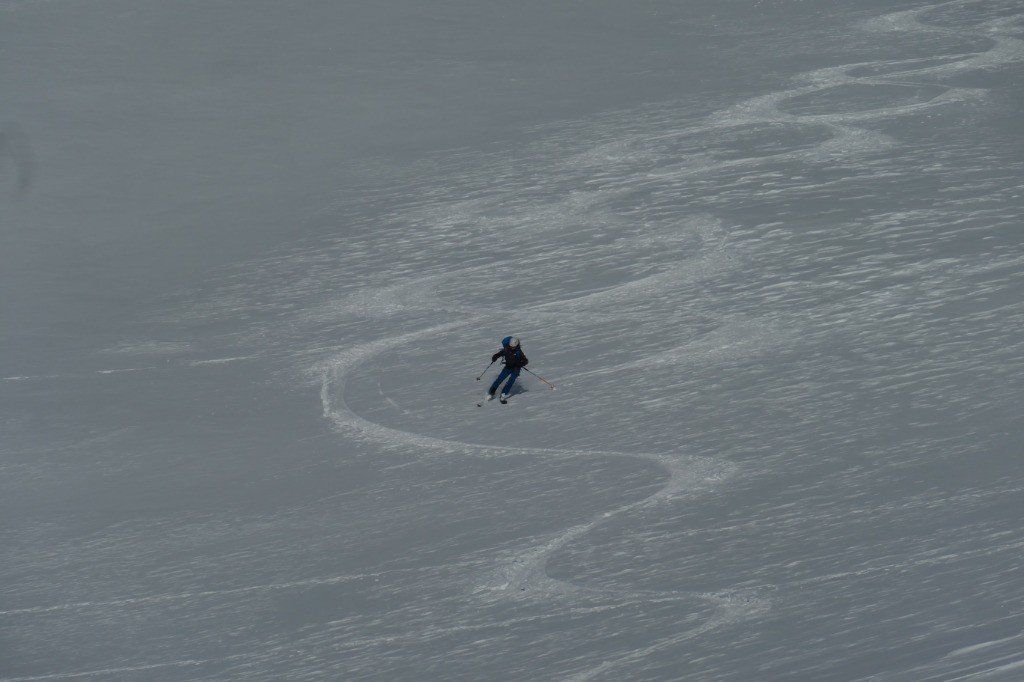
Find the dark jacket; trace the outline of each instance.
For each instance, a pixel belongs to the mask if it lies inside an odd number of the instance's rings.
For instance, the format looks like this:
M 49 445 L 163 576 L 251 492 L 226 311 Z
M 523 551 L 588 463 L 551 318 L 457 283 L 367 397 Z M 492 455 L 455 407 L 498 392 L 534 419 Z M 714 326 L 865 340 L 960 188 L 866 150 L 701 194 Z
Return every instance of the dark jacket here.
M 522 351 L 521 347 L 513 349 L 507 345 L 492 356 L 492 362 L 496 361 L 500 358 L 503 358 L 504 364 L 510 371 L 518 371 L 529 363 L 528 359 Z

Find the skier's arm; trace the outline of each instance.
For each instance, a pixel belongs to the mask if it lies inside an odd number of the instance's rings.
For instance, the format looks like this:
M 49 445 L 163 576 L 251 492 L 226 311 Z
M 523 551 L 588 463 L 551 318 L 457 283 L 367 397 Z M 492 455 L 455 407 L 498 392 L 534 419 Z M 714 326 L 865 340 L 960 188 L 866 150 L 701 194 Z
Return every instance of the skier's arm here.
M 501 349 L 492 356 L 492 363 L 496 361 L 502 356 L 503 352 Z

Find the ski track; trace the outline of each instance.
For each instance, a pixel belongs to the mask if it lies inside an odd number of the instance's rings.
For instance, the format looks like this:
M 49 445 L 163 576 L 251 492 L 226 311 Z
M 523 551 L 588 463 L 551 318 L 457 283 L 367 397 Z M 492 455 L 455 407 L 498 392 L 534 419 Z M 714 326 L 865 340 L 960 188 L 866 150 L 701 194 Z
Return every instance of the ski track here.
M 624 135 L 561 161 L 566 171 L 589 177 L 598 189 L 579 193 L 528 218 L 527 232 L 538 236 L 561 224 L 588 220 L 601 204 L 633 192 L 671 193 L 674 186 L 700 176 L 731 169 L 753 173 L 766 164 L 864 154 L 891 147 L 896 142 L 864 126 L 953 104 L 985 101 L 986 90 L 942 85 L 955 75 L 1024 63 L 1024 41 L 1012 36 L 1013 23 L 997 18 L 983 22 L 972 32 L 936 26 L 927 19 L 936 12 L 972 8 L 977 2 L 956 1 L 885 15 L 862 23 L 865 31 L 991 41 L 988 50 L 928 58 L 869 61 L 808 71 L 797 78 L 797 87 L 752 98 L 677 131 Z M 568 682 L 622 678 L 620 669 L 715 629 L 763 616 L 771 607 L 770 586 L 711 592 L 616 590 L 569 583 L 548 576 L 546 566 L 553 555 L 610 519 L 703 493 L 742 473 L 729 463 L 673 452 L 665 454 L 494 446 L 435 437 L 399 430 L 361 417 L 344 399 L 346 379 L 354 370 L 395 349 L 433 335 L 453 332 L 490 321 L 469 306 L 443 300 L 438 291 L 445 284 L 488 271 L 489 263 L 380 288 L 366 288 L 302 313 L 306 325 L 349 319 L 389 319 L 419 309 L 454 320 L 404 335 L 358 344 L 316 364 L 309 372 L 319 382 L 323 414 L 343 436 L 437 455 L 494 458 L 522 455 L 546 458 L 630 458 L 658 465 L 667 475 L 666 483 L 650 497 L 614 508 L 505 556 L 468 591 L 472 600 L 568 600 L 585 593 L 617 597 L 626 601 L 697 600 L 713 606 L 713 613 L 702 625 L 664 638 L 562 678 Z M 712 214 L 695 217 L 686 229 L 699 231 L 706 247 L 702 259 L 679 261 L 647 276 L 599 290 L 548 300 L 512 312 L 513 319 L 528 320 L 573 316 L 588 320 L 601 319 L 604 307 L 641 301 L 655 289 L 699 282 L 708 273 L 743 265 L 728 253 L 728 233 Z M 813 146 L 758 157 L 727 159 L 694 156 L 670 166 L 660 162 L 657 146 L 749 128 L 796 129 L 803 135 L 827 131 Z M 228 589 L 141 596 L 105 601 L 82 601 L 0 611 L 7 618 L 48 615 L 94 609 L 124 609 L 144 605 L 304 588 L 366 578 L 380 573 L 306 579 Z M 928 87 L 932 96 L 922 101 L 901 101 L 874 109 L 825 113 L 798 113 L 793 105 L 828 91 L 851 86 Z M 488 230 L 516 220 L 498 210 L 493 200 L 476 199 L 432 205 L 428 196 L 420 213 L 409 220 L 444 226 L 476 221 Z M 212 662 L 245 661 L 257 657 L 255 652 L 214 659 L 193 659 L 83 671 L 5 678 L 3 682 L 107 677 L 171 667 L 198 667 Z M 684 344 L 663 358 L 627 361 L 601 371 L 613 372 L 694 357 L 694 344 Z M 766 320 L 768 332 L 748 334 L 744 354 L 786 339 L 779 320 Z M 133 342 L 112 350 L 121 353 L 181 353 L 189 346 L 159 342 Z M 719 339 L 703 339 L 707 353 L 720 352 L 735 335 L 725 326 Z M 235 362 L 256 357 L 247 355 L 191 362 L 195 365 Z M 1018 659 L 987 671 L 995 675 L 1024 666 Z M 997 644 L 990 642 L 952 652 L 951 659 Z M 17 382 L 56 378 L 47 376 L 7 376 L 2 381 Z M 789 334 L 799 334 L 800 320 L 785 320 Z M 143 367 L 98 371 L 102 374 L 159 369 Z M 846 579 L 851 574 L 839 573 L 812 579 L 818 581 Z M 640 248 L 649 237 L 634 237 L 632 244 Z M 380 395 L 397 410 L 404 410 L 380 390 Z M 869 571 L 900 570 L 895 564 Z M 734 320 L 741 328 L 757 321 Z M 674 125 L 668 119 L 655 126 Z
M 206 590 L 158 595 L 152 595 L 105 601 L 87 601 L 53 605 L 4 610 L 0 611 L 1 616 L 37 615 L 61 611 L 68 611 L 89 609 L 116 608 L 214 598 L 251 593 L 265 593 L 284 590 L 305 588 L 313 586 L 335 585 L 347 582 L 368 579 L 402 571 L 377 572 L 312 578 L 294 581 L 216 590 Z
M 602 514 L 590 522 L 571 528 L 538 548 L 526 552 L 528 559 L 518 556 L 496 572 L 502 578 L 489 588 L 503 590 L 528 584 L 534 590 L 543 587 L 547 591 L 560 592 L 567 588 L 557 580 L 549 582 L 539 578 L 548 557 L 570 541 L 589 531 L 608 518 L 645 506 L 651 506 L 707 481 L 721 481 L 733 470 L 731 466 L 705 459 L 671 455 L 497 446 L 467 443 L 449 439 L 442 439 L 394 429 L 362 418 L 347 405 L 344 399 L 345 378 L 349 372 L 386 351 L 412 343 L 428 336 L 453 331 L 476 321 L 473 321 L 440 325 L 404 335 L 365 344 L 340 354 L 313 370 L 321 377 L 321 397 L 324 414 L 341 433 L 405 448 L 412 447 L 450 455 L 466 453 L 479 457 L 503 457 L 511 455 L 528 455 L 546 457 L 632 457 L 656 463 L 667 472 L 669 480 L 661 490 L 646 499 Z
M 546 457 L 629 457 L 657 463 L 669 474 L 666 485 L 646 499 L 614 508 L 587 522 L 569 528 L 535 546 L 507 557 L 475 592 L 509 598 L 547 599 L 594 591 L 635 601 L 650 599 L 703 599 L 715 605 L 714 613 L 701 627 L 664 639 L 565 678 L 566 682 L 582 682 L 600 677 L 721 626 L 759 617 L 771 609 L 770 586 L 709 594 L 680 592 L 653 594 L 590 588 L 554 579 L 547 574 L 546 565 L 555 553 L 593 530 L 605 520 L 674 499 L 703 487 L 722 483 L 735 473 L 735 467 L 681 454 L 658 455 L 637 453 L 498 447 L 435 438 L 393 429 L 361 418 L 344 400 L 345 375 L 381 354 L 427 337 L 478 324 L 483 320 L 473 317 L 389 339 L 371 342 L 337 356 L 316 370 L 321 375 L 321 392 L 324 414 L 340 432 L 359 438 L 442 453 L 489 457 L 525 454 Z M 986 90 L 941 85 L 942 79 L 960 73 L 1023 61 L 1024 41 L 1002 34 L 999 19 L 983 23 L 977 34 L 994 40 L 988 52 L 965 55 L 945 63 L 920 66 L 920 60 L 872 61 L 813 70 L 796 79 L 806 85 L 753 98 L 709 117 L 705 123 L 683 133 L 690 137 L 750 126 L 827 128 L 830 135 L 813 147 L 767 156 L 682 166 L 669 172 L 648 173 L 640 185 L 677 181 L 685 177 L 731 168 L 751 170 L 764 163 L 783 160 L 804 161 L 881 151 L 896 144 L 886 136 L 861 126 L 957 103 L 979 102 L 986 98 Z M 714 216 L 704 216 L 696 225 L 711 248 L 709 256 L 677 265 L 647 277 L 579 296 L 541 302 L 520 314 L 588 315 L 606 305 L 627 305 L 669 285 L 698 281 L 709 271 L 733 268 L 739 264 L 724 251 L 728 237 Z M 830 113 L 792 113 L 786 106 L 805 98 L 842 87 L 870 85 L 920 87 L 921 83 L 907 80 L 929 78 L 934 89 L 928 99 L 862 111 Z M 865 30 L 927 33 L 962 38 L 962 33 L 923 24 L 922 16 L 936 9 L 931 7 L 891 14 L 862 24 Z M 392 311 L 423 304 L 424 294 L 439 282 L 436 278 L 411 284 L 417 295 L 411 302 L 387 298 L 387 294 L 400 294 L 409 287 L 393 287 L 373 294 L 379 310 Z M 778 329 L 773 333 L 748 335 L 735 351 L 747 353 L 768 343 L 783 344 L 789 335 Z M 670 134 L 614 143 L 615 149 L 641 149 L 679 136 Z M 573 167 L 607 164 L 608 154 L 589 152 L 590 156 L 577 156 L 568 163 Z M 705 339 L 709 353 L 728 352 L 734 333 L 724 332 L 722 340 Z M 695 354 L 693 346 L 685 346 L 656 360 L 661 363 L 677 363 Z M 646 358 L 591 373 L 623 371 L 651 364 Z M 610 181 L 602 189 L 624 194 L 637 189 L 634 183 L 618 189 Z M 570 200 L 585 213 L 593 204 L 576 196 Z M 886 74 L 855 75 L 873 69 L 887 69 Z M 441 305 L 441 311 L 454 312 L 453 306 Z M 635 164 L 639 157 L 633 152 L 628 160 Z M 425 298 L 437 302 L 435 291 Z M 955 8 L 972 3 L 948 3 Z M 460 210 L 471 210 L 474 206 L 462 204 Z
M 539 545 L 511 553 L 472 591 L 476 599 L 527 599 L 546 602 L 554 598 L 570 598 L 581 592 L 618 598 L 628 602 L 672 600 L 701 600 L 715 607 L 713 614 L 701 627 L 666 639 L 617 660 L 603 663 L 597 669 L 567 678 L 582 682 L 655 651 L 675 645 L 723 625 L 754 617 L 767 609 L 771 602 L 758 591 L 750 589 L 709 593 L 679 591 L 661 592 L 617 590 L 576 585 L 550 577 L 546 570 L 549 559 L 566 545 L 590 532 L 609 519 L 668 501 L 722 482 L 734 472 L 734 466 L 708 459 L 675 454 L 624 453 L 603 451 L 492 446 L 436 438 L 391 428 L 362 418 L 343 399 L 346 375 L 381 354 L 433 335 L 454 331 L 478 320 L 446 324 L 391 338 L 368 343 L 339 354 L 313 370 L 321 376 L 321 397 L 324 415 L 340 433 L 357 438 L 366 438 L 387 445 L 433 451 L 446 455 L 466 454 L 476 457 L 500 457 L 514 455 L 529 455 L 552 458 L 628 457 L 653 462 L 665 470 L 669 478 L 662 488 L 647 498 L 603 512 L 587 522 L 568 528 Z

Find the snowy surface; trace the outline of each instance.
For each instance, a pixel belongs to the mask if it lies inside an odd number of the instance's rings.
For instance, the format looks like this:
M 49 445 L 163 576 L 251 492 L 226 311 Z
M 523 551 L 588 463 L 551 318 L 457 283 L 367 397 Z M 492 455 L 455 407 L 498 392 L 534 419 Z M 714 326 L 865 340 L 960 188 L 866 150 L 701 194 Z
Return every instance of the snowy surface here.
M 1024 6 L 1017 0 L 968 1 L 416 2 L 0 1 L 0 680 L 195 680 L 928 681 L 1024 679 L 1024 447 Z M 488 382 L 474 380 L 506 334 L 520 335 L 532 369 L 558 388 L 525 373 L 509 404 L 475 405 Z

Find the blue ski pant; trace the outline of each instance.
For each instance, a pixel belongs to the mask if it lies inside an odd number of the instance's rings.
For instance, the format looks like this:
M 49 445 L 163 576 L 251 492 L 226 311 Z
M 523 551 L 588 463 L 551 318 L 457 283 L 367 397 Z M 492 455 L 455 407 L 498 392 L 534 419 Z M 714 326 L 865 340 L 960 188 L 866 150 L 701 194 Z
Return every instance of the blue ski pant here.
M 508 394 L 519 375 L 520 371 L 519 369 L 511 370 L 507 367 L 504 367 L 489 389 L 489 393 L 494 394 L 501 383 L 507 378 L 508 380 L 502 391 L 503 394 Z

